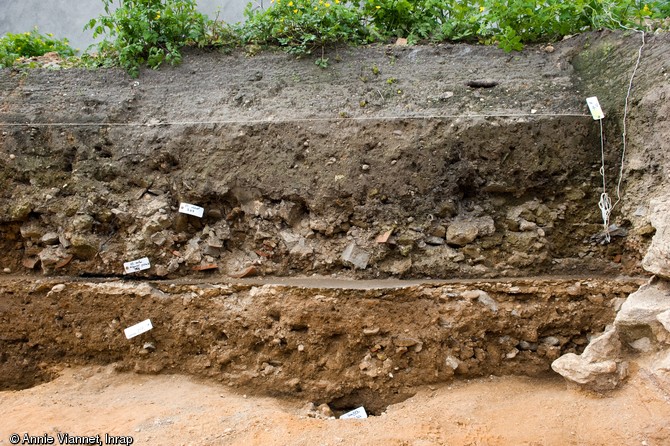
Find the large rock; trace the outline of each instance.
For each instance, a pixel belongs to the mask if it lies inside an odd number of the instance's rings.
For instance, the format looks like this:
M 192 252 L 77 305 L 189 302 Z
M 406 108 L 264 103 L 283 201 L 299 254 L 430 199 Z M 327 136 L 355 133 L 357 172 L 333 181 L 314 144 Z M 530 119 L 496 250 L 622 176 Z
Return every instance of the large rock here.
M 47 247 L 40 252 L 38 256 L 40 260 L 42 267 L 45 271 L 49 271 L 61 260 L 62 256 L 61 250 L 56 247 Z
M 20 228 L 20 233 L 22 238 L 27 239 L 33 239 L 38 240 L 44 233 L 44 229 L 40 227 L 38 223 L 34 222 L 24 223 Z
M 668 332 L 658 317 L 670 310 L 670 283 L 660 280 L 655 283 L 643 286 L 637 291 L 629 296 L 622 306 L 615 319 L 614 323 L 623 340 L 630 343 L 642 338 L 647 337 L 663 342 L 669 338 Z
M 642 262 L 642 266 L 648 271 L 665 278 L 670 278 L 670 221 L 667 217 L 670 212 L 670 194 L 668 194 L 650 201 L 650 222 L 656 230 L 649 248 Z
M 488 216 L 482 216 L 484 217 L 470 218 L 457 220 L 450 224 L 446 232 L 446 237 L 447 243 L 457 246 L 464 246 L 472 242 L 478 237 L 487 236 L 493 234 L 495 231 L 495 227 L 494 220 Z
M 561 375 L 570 382 L 584 386 L 597 391 L 609 390 L 614 389 L 625 375 L 625 367 L 619 368 L 617 362 L 613 360 L 609 360 L 597 362 L 590 362 L 583 357 L 572 353 L 568 353 L 555 360 L 552 364 L 552 369 Z
M 296 245 L 299 243 L 302 237 L 300 235 L 293 232 L 289 230 L 284 230 L 279 233 L 286 246 L 288 250 L 292 249 Z
M 77 234 L 72 236 L 70 240 L 71 244 L 71 251 L 75 257 L 81 260 L 90 260 L 98 253 L 99 247 L 99 242 L 95 236 L 89 235 L 86 236 Z
M 598 362 L 618 358 L 621 353 L 621 349 L 622 345 L 615 327 L 609 327 L 606 331 L 597 337 L 593 337 L 581 356 L 588 361 L 593 362 Z
M 661 313 L 656 316 L 657 319 L 669 333 L 670 331 L 670 310 L 668 310 Z
M 551 366 L 553 370 L 562 375 L 567 381 L 595 391 L 602 391 L 614 389 L 627 375 L 628 369 L 627 363 L 619 360 L 621 353 L 621 343 L 615 328 L 611 327 L 601 335 L 592 339 L 590 343 L 585 349 L 582 355 L 571 353 L 562 356 L 554 361 Z
M 457 221 L 451 224 L 447 229 L 446 239 L 448 244 L 459 246 L 464 246 L 474 241 L 477 237 L 479 233 L 479 229 L 477 224 L 468 220 L 464 220 L 460 221 Z
M 58 246 L 46 246 L 38 255 L 41 264 L 42 272 L 46 274 L 53 272 L 55 268 L 67 255 L 66 251 L 62 247 Z

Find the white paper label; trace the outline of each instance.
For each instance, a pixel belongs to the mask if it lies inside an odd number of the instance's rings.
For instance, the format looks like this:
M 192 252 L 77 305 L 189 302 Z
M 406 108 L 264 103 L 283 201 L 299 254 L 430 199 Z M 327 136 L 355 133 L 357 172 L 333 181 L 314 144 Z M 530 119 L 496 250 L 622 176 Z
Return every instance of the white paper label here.
M 368 417 L 364 407 L 360 407 L 356 409 L 355 409 L 340 416 L 340 419 L 365 419 Z
M 150 318 L 137 324 L 127 328 L 123 331 L 127 339 L 131 339 L 132 338 L 148 331 L 153 328 Z
M 201 218 L 203 217 L 204 213 L 204 208 L 192 204 L 186 203 L 180 203 L 179 212 L 182 213 L 195 216 Z
M 605 116 L 601 108 L 597 97 L 588 97 L 586 101 L 594 120 L 602 120 Z
M 124 270 L 126 274 L 137 272 L 148 269 L 151 267 L 149 259 L 146 257 L 139 259 L 129 262 L 124 263 Z

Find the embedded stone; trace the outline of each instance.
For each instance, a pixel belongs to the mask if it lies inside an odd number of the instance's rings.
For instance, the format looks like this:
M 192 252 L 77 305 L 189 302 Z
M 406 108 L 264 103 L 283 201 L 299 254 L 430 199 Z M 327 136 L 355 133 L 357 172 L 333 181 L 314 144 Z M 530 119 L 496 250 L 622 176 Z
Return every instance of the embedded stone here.
M 410 347 L 418 344 L 422 344 L 423 343 L 419 340 L 415 338 L 407 336 L 401 335 L 396 337 L 393 340 L 393 344 L 399 347 Z
M 478 225 L 470 221 L 458 221 L 451 224 L 447 229 L 446 239 L 448 244 L 459 246 L 464 246 L 470 243 L 476 239 L 479 233 Z
M 670 199 L 667 194 L 659 198 L 651 200 L 650 206 L 651 210 L 649 218 L 651 224 L 656 230 L 646 254 L 642 261 L 642 265 L 644 269 L 652 273 L 665 278 L 670 278 L 670 245 L 670 224 L 667 217 L 670 213 Z
M 92 238 L 80 235 L 73 235 L 70 240 L 71 244 L 71 250 L 75 257 L 82 260 L 90 260 L 97 254 L 98 250 L 98 242 Z
M 341 258 L 344 263 L 349 264 L 356 268 L 361 269 L 365 269 L 367 266 L 370 258 L 370 254 L 366 251 L 358 247 L 355 242 L 351 242 L 345 249 L 342 254 Z
M 55 232 L 48 232 L 40 238 L 40 242 L 46 245 L 56 245 L 60 243 L 59 238 L 59 234 Z

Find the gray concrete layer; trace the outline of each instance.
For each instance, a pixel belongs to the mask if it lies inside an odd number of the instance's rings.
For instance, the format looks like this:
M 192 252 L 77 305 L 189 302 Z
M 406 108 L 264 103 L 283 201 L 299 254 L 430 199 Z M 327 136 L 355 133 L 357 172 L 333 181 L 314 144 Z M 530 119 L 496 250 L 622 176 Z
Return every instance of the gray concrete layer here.
M 52 33 L 59 38 L 68 38 L 72 47 L 79 49 L 83 51 L 94 42 L 91 30 L 84 31 L 83 28 L 90 19 L 97 17 L 104 12 L 103 0 L 0 0 L 0 34 L 26 32 L 37 26 L 41 33 Z M 198 0 L 198 5 L 200 10 L 211 18 L 218 18 L 227 22 L 235 23 L 242 20 L 244 10 L 249 0 Z M 254 5 L 268 4 L 270 0 L 254 0 Z M 119 0 L 114 0 L 117 5 Z

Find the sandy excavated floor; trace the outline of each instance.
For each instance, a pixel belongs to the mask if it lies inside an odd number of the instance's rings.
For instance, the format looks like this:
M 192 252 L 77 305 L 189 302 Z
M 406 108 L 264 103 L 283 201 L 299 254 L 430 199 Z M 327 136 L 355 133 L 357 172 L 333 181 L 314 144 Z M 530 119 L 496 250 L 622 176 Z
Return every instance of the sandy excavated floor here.
M 132 435 L 135 444 L 188 445 L 541 445 L 636 445 L 659 446 L 670 444 L 670 399 L 664 382 L 643 369 L 636 372 L 624 388 L 606 397 L 590 395 L 567 389 L 561 379 L 553 377 L 541 380 L 521 377 L 494 377 L 422 389 L 412 398 L 400 404 L 390 406 L 384 415 L 363 420 L 316 419 L 305 416 L 301 409 L 305 402 L 289 402 L 234 393 L 224 386 L 179 375 L 152 376 L 117 373 L 110 367 L 65 368 L 57 380 L 26 390 L 0 393 L 0 406 L 3 412 L 0 430 L 0 445 L 8 445 L 11 433 L 52 436 L 58 445 L 57 432 L 79 435 Z

